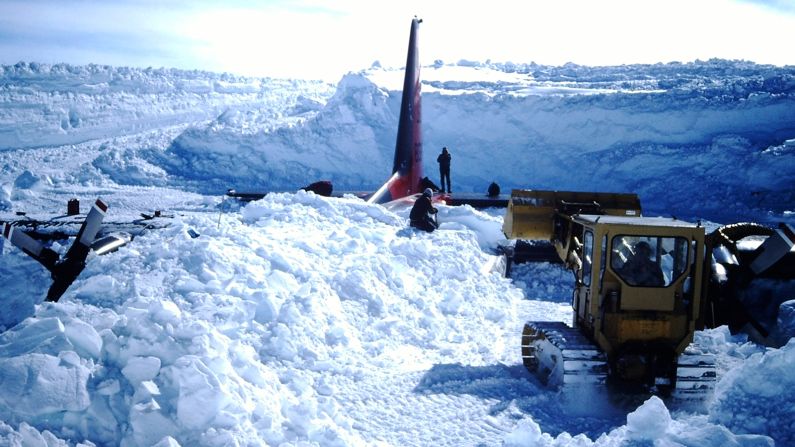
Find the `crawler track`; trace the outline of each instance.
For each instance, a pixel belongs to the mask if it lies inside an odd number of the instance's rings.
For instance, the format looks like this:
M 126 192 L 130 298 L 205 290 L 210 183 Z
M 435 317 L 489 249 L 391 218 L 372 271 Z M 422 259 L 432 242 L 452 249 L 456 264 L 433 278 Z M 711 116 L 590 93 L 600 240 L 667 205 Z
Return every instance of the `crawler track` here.
M 716 369 L 714 356 L 710 354 L 702 354 L 688 349 L 679 356 L 677 364 L 677 373 L 675 385 L 672 395 L 675 399 L 688 400 L 702 400 L 713 392 L 716 381 Z

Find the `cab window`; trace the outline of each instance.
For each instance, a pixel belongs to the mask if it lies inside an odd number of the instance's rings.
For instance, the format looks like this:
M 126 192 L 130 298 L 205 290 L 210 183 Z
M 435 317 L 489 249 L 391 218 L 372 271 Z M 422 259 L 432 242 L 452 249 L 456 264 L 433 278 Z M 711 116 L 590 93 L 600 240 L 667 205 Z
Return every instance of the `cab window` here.
M 593 261 L 592 259 L 593 255 L 593 251 L 594 237 L 592 231 L 586 231 L 583 236 L 583 254 L 582 281 L 585 286 L 590 286 Z
M 680 237 L 644 236 L 629 235 L 618 235 L 612 239 L 611 262 L 611 268 L 623 281 L 632 286 L 649 287 L 666 287 L 676 280 L 686 271 L 689 248 L 687 239 Z

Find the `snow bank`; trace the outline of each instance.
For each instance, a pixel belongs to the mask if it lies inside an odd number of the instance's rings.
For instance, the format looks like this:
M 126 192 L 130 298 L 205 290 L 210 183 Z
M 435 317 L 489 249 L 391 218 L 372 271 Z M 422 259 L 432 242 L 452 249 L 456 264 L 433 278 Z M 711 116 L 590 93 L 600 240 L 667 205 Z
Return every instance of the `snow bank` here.
M 324 106 L 294 108 L 289 106 L 281 113 L 293 113 L 283 117 L 263 116 L 257 111 L 255 115 L 237 116 L 235 121 L 215 121 L 206 126 L 193 128 L 179 136 L 165 153 L 157 155 L 153 162 L 163 167 L 172 175 L 183 176 L 192 181 L 191 186 L 204 193 L 223 191 L 230 187 L 239 190 L 295 190 L 317 180 L 330 179 L 337 190 L 376 190 L 390 174 L 394 150 L 395 132 L 400 92 L 386 92 L 360 75 L 349 74 L 342 78 L 334 94 Z
M 786 144 L 795 134 L 795 73 L 791 67 L 774 67 L 738 61 L 715 60 L 691 63 L 600 67 L 463 63 L 423 67 L 423 107 L 424 171 L 435 179 L 435 154 L 443 145 L 450 148 L 454 158 L 452 178 L 458 192 L 483 191 L 495 180 L 508 192 L 512 187 L 567 190 L 633 191 L 641 195 L 646 213 L 723 221 L 730 217 L 747 219 L 773 209 L 771 220 L 779 219 L 795 200 L 788 180 L 795 175 L 795 147 Z M 194 71 L 135 69 L 94 66 L 20 64 L 1 68 L 0 79 L 6 81 L 0 89 L 0 150 L 71 143 L 174 125 L 185 131 L 165 150 L 146 150 L 141 154 L 152 167 L 127 161 L 139 157 L 131 148 L 112 148 L 92 165 L 118 183 L 141 185 L 176 183 L 204 194 L 216 194 L 229 188 L 292 191 L 319 179 L 331 179 L 338 190 L 375 190 L 390 174 L 400 99 L 400 71 L 377 67 L 344 76 L 337 87 L 317 82 L 247 78 Z
M 0 66 L 0 151 L 19 148 L 78 143 L 91 139 L 108 137 L 213 119 L 220 115 L 234 113 L 237 109 L 254 110 L 279 116 L 286 102 L 302 103 L 307 98 L 324 98 L 331 86 L 315 81 L 299 81 L 244 77 L 227 74 L 171 69 L 141 69 L 93 65 L 81 66 L 58 64 L 19 63 L 12 66 Z
M 274 194 L 245 207 L 240 214 L 217 216 L 194 215 L 183 217 L 168 228 L 141 237 L 112 255 L 94 258 L 58 304 L 42 304 L 33 315 L 0 336 L 0 418 L 15 428 L 4 439 L 32 436 L 26 423 L 60 438 L 104 444 L 147 445 L 212 445 L 315 442 L 324 445 L 364 444 L 349 415 L 339 410 L 348 398 L 340 383 L 378 371 L 421 371 L 452 356 L 470 364 L 488 364 L 513 355 L 503 350 L 505 323 L 517 319 L 512 307 L 522 295 L 498 274 L 482 276 L 480 269 L 493 258 L 479 247 L 494 239 L 495 217 L 452 209 L 447 214 L 458 217 L 432 236 L 406 228 L 406 218 L 355 198 L 329 199 L 301 192 L 294 194 Z M 189 228 L 201 235 L 192 239 Z
M 434 179 L 437 168 L 434 155 L 444 145 L 453 151 L 453 181 L 458 192 L 483 191 L 495 180 L 508 192 L 512 187 L 572 190 L 632 191 L 641 194 L 646 212 L 714 218 L 747 214 L 754 208 L 782 210 L 795 200 L 787 180 L 795 175 L 795 150 L 781 143 L 795 134 L 795 76 L 791 69 L 721 61 L 683 65 L 616 67 L 594 70 L 576 66 L 558 68 L 531 66 L 494 67 L 424 67 L 423 111 L 424 171 Z M 312 117 L 274 124 L 255 117 L 238 116 L 235 121 L 216 122 L 187 132 L 175 141 L 164 159 L 155 160 L 175 176 L 190 170 L 190 177 L 203 180 L 191 186 L 204 193 L 228 187 L 268 190 L 293 190 L 317 179 L 331 179 L 339 190 L 376 189 L 388 176 L 393 152 L 401 86 L 388 80 L 384 69 L 376 68 L 343 77 L 333 98 Z M 452 72 L 465 80 L 436 80 Z M 699 178 L 699 188 L 691 188 L 693 178 Z
M 505 446 L 583 446 L 616 447 L 628 445 L 656 445 L 715 447 L 733 446 L 740 447 L 771 447 L 775 445 L 774 441 L 766 436 L 756 435 L 736 435 L 724 427 L 707 422 L 700 416 L 685 418 L 679 421 L 674 420 L 662 400 L 655 396 L 649 399 L 634 411 L 627 415 L 626 425 L 604 434 L 593 441 L 582 435 L 572 436 L 565 432 L 555 437 L 542 432 L 538 424 L 531 420 L 524 421 L 509 435 L 505 439 Z
M 755 354 L 730 372 L 720 381 L 716 390 L 716 398 L 710 409 L 710 420 L 723 425 L 738 433 L 762 433 L 771 436 L 780 445 L 792 445 L 795 441 L 795 409 L 792 404 L 795 397 L 795 376 L 792 372 L 795 367 L 795 340 L 790 339 L 789 343 L 780 349 L 772 349 L 766 352 Z

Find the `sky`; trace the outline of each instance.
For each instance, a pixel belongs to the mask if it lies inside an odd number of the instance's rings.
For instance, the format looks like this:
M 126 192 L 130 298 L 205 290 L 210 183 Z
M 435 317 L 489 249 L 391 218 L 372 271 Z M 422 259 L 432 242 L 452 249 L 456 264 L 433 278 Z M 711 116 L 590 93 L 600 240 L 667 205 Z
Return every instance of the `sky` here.
M 612 65 L 702 60 L 713 58 L 740 59 L 766 64 L 795 65 L 795 52 L 790 50 L 791 30 L 795 28 L 795 3 L 791 0 L 649 0 L 566 1 L 492 0 L 488 2 L 426 1 L 377 2 L 362 0 L 266 0 L 194 1 L 120 0 L 111 2 L 103 0 L 1 0 L 0 5 L 0 63 L 37 62 L 196 69 L 259 76 L 338 80 L 345 73 L 367 68 L 377 61 L 384 67 L 404 66 L 410 21 L 415 15 L 424 20 L 420 33 L 420 59 L 424 65 L 439 60 L 449 64 L 461 60 L 549 64 Z

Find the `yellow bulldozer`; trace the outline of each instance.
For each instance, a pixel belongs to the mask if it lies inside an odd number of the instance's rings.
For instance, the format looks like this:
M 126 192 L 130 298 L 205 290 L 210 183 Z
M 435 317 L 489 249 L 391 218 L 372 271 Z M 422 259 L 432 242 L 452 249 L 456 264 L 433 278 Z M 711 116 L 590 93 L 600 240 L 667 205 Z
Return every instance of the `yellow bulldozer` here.
M 754 309 L 772 307 L 768 293 L 762 306 L 748 292 L 756 278 L 795 279 L 795 255 L 792 250 L 795 234 L 790 226 L 772 229 L 756 224 L 735 224 L 707 233 L 703 225 L 666 217 L 643 217 L 639 198 L 634 194 L 533 190 L 513 190 L 504 219 L 503 232 L 515 244 L 505 247 L 508 269 L 514 262 L 548 260 L 563 262 L 575 275 L 572 326 L 561 322 L 529 321 L 524 326 L 521 343 L 523 364 L 549 386 L 588 383 L 612 383 L 631 384 L 687 398 L 697 398 L 713 389 L 716 374 L 714 359 L 691 346 L 696 330 L 728 324 L 733 331 L 749 327 L 762 342 L 775 343 L 776 332 L 770 330 L 770 315 L 762 315 Z

